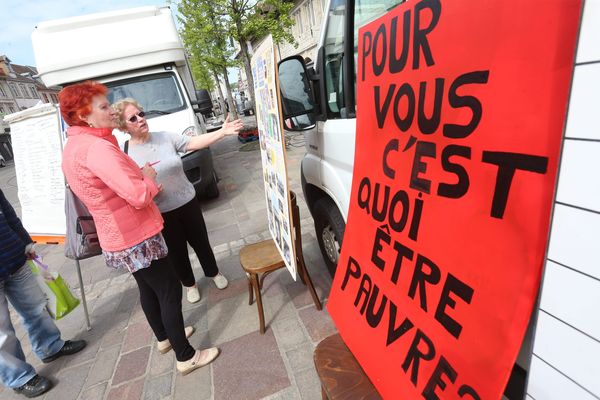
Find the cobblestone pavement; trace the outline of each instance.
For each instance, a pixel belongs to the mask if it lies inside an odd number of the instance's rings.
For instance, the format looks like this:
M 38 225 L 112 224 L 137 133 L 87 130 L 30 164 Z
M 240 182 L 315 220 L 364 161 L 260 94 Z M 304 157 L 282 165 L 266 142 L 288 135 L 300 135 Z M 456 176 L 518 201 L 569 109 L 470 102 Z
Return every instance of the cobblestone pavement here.
M 156 350 L 156 342 L 141 310 L 137 287 L 131 274 L 109 270 L 100 256 L 80 262 L 92 327 L 90 331 L 86 330 L 82 306 L 58 322 L 64 338 L 79 338 L 88 340 L 88 348 L 75 355 L 61 358 L 49 364 L 42 364 L 31 352 L 30 344 L 16 316 L 12 318 L 28 359 L 40 373 L 50 378 L 56 386 L 41 399 L 129 400 L 188 399 L 244 400 L 261 399 L 321 399 L 320 386 L 312 361 L 313 349 L 320 340 L 335 332 L 335 328 L 325 308 L 321 311 L 316 310 L 308 291 L 300 281 L 294 282 L 285 268 L 274 273 L 266 279 L 263 291 L 267 332 L 260 335 L 256 304 L 248 305 L 247 280 L 239 264 L 238 252 L 242 246 L 269 238 L 259 150 L 239 151 L 244 146 L 234 137 L 228 137 L 212 147 L 216 170 L 220 178 L 218 199 L 203 202 L 203 211 L 212 245 L 221 270 L 230 280 L 229 287 L 221 291 L 204 277 L 197 259 L 193 256 L 194 270 L 202 296 L 200 303 L 191 304 L 183 299 L 183 310 L 186 324 L 195 326 L 196 331 L 190 340 L 194 347 L 218 346 L 222 350 L 219 358 L 212 364 L 184 377 L 176 372 L 173 352 L 162 355 Z M 332 283 L 320 255 L 310 214 L 304 201 L 300 184 L 300 161 L 305 151 L 301 133 L 292 138 L 287 154 L 290 187 L 298 194 L 305 260 L 321 300 L 325 303 Z M 48 245 L 37 248 L 45 261 L 60 272 L 78 295 L 79 288 L 74 261 L 64 258 L 62 245 Z M 13 163 L 9 162 L 7 167 L 0 169 L 0 187 L 20 214 Z M 25 398 L 0 385 L 0 398 L 4 400 Z

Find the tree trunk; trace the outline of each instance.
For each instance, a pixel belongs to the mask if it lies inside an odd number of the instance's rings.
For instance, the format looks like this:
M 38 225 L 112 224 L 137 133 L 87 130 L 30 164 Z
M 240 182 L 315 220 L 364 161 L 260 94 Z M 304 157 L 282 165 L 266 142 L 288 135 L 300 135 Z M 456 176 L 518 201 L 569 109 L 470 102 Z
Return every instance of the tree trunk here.
M 237 108 L 235 104 L 235 102 L 232 95 L 231 88 L 229 81 L 226 67 L 223 67 L 223 72 L 224 80 L 226 88 L 229 107 L 229 108 L 231 115 L 231 119 L 234 120 L 238 118 Z
M 219 97 L 218 100 L 221 110 L 221 111 L 225 118 L 227 117 L 226 113 L 226 109 L 225 102 L 218 75 L 213 69 L 213 76 L 215 80 L 217 88 L 218 88 L 218 93 Z

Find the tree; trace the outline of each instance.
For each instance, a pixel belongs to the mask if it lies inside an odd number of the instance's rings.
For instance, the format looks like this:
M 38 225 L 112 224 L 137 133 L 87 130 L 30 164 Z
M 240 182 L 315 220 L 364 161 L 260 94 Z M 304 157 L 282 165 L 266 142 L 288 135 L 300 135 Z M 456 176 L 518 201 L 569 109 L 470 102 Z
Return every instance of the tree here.
M 241 58 L 248 83 L 250 97 L 255 103 L 254 86 L 251 68 L 251 55 L 247 44 L 262 38 L 268 34 L 272 35 L 275 43 L 280 43 L 285 40 L 291 43 L 295 42 L 289 30 L 294 24 L 290 14 L 294 1 L 268 0 L 257 1 L 253 0 L 182 0 L 178 6 L 180 13 L 185 17 L 180 19 L 183 25 L 182 35 L 187 46 L 191 46 L 201 53 L 192 52 L 207 62 L 215 72 L 219 71 L 231 65 L 230 59 L 231 53 L 227 45 L 227 40 L 230 36 L 239 43 Z M 229 92 L 228 76 L 225 72 L 223 76 Z M 230 103 L 230 109 L 234 105 Z
M 248 43 L 255 39 L 259 39 L 269 34 L 271 34 L 275 43 L 280 43 L 285 40 L 295 45 L 295 41 L 289 30 L 295 24 L 290 15 L 291 10 L 293 7 L 293 1 L 269 0 L 256 1 L 248 0 L 224 0 L 227 4 L 227 11 L 231 19 L 229 25 L 229 34 L 240 44 L 240 51 L 248 83 L 250 97 L 255 105 L 254 84 L 251 68 L 251 56 L 248 47 Z
M 227 74 L 227 68 L 235 65 L 232 60 L 232 51 L 227 42 L 227 30 L 224 1 L 220 0 L 209 1 L 203 0 L 183 0 L 177 5 L 180 14 L 178 18 L 182 25 L 181 34 L 185 45 L 191 56 L 192 69 L 199 84 L 207 85 L 206 89 L 211 89 L 214 81 L 218 87 L 221 103 L 224 111 L 223 97 L 219 83 L 218 75 L 222 75 L 226 86 L 229 109 L 234 118 L 238 117 Z

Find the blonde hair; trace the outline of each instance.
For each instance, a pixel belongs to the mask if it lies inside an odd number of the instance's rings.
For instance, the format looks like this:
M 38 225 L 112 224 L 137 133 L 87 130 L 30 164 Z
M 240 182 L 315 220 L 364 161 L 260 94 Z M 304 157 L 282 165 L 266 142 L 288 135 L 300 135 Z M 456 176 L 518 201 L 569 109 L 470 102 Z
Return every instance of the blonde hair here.
M 126 132 L 126 122 L 124 118 L 124 112 L 125 108 L 129 105 L 133 105 L 141 111 L 143 111 L 143 107 L 133 98 L 125 98 L 118 101 L 111 106 L 116 112 L 118 118 L 117 123 L 118 123 L 118 127 L 121 131 Z

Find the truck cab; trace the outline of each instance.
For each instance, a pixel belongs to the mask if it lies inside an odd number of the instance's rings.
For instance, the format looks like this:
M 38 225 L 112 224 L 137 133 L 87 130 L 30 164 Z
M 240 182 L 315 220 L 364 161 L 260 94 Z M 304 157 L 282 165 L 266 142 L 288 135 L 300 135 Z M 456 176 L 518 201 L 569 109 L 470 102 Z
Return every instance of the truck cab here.
M 181 43 L 170 8 L 149 6 L 42 22 L 37 26 L 32 34 L 33 47 L 40 78 L 48 86 L 60 85 L 64 86 L 86 80 L 100 81 L 109 88 L 108 98 L 111 103 L 127 97 L 136 99 L 144 108 L 150 131 L 169 131 L 191 136 L 206 133 L 204 117 L 193 108 L 198 104 L 194 84 L 187 61 L 185 50 Z M 219 193 L 210 149 L 206 148 L 181 155 L 186 175 L 201 196 L 216 197 Z M 115 129 L 114 134 L 122 144 L 129 136 Z M 145 38 L 141 41 L 123 36 L 123 32 L 135 32 L 135 38 Z
M 279 65 L 279 74 L 284 116 L 284 129 L 292 131 L 305 131 L 307 153 L 302 160 L 301 173 L 303 192 L 313 218 L 318 242 L 327 267 L 332 276 L 336 267 L 342 244 L 348 212 L 351 191 L 356 125 L 356 64 L 358 28 L 379 17 L 400 4 L 404 0 L 370 0 L 358 2 L 351 0 L 330 0 L 327 5 L 327 11 L 314 68 L 307 68 L 303 59 L 295 56 L 282 60 Z

